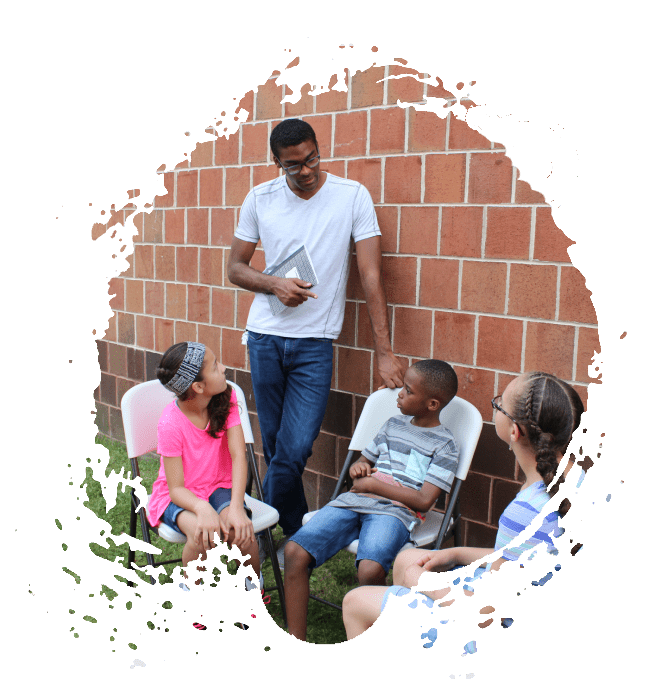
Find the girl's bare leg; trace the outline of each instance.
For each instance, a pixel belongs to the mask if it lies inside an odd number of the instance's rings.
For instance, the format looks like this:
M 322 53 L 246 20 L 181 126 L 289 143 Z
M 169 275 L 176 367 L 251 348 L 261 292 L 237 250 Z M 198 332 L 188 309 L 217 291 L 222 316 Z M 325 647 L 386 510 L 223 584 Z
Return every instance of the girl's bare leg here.
M 352 639 L 366 630 L 376 621 L 380 614 L 382 602 L 388 588 L 383 586 L 362 586 L 352 590 L 344 597 L 342 605 L 343 620 L 348 640 Z

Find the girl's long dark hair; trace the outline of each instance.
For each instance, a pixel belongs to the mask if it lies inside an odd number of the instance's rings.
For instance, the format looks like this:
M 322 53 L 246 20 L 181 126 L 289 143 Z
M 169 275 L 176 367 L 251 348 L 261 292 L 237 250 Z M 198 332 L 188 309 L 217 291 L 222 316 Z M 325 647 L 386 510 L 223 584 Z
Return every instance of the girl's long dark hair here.
M 547 488 L 554 478 L 558 469 L 557 453 L 564 454 L 574 431 L 578 428 L 584 407 L 578 394 L 571 386 L 554 376 L 543 372 L 524 373 L 524 384 L 515 400 L 513 411 L 513 418 L 522 428 L 536 454 L 537 469 Z M 548 491 L 551 496 L 555 495 L 564 480 L 564 475 L 560 475 L 554 486 Z M 564 516 L 570 507 L 569 500 L 564 499 L 558 509 L 560 516 Z
M 207 431 L 214 438 L 219 438 L 226 423 L 230 408 L 230 400 L 233 389 L 228 385 L 225 391 L 212 397 L 208 405 L 209 423 Z M 167 384 L 174 376 L 184 360 L 187 348 L 187 341 L 173 345 L 163 355 L 156 370 L 156 376 L 163 385 Z M 183 401 L 194 398 L 194 393 L 190 387 L 184 396 L 183 394 L 179 399 Z M 202 371 L 200 371 L 193 381 L 202 381 Z

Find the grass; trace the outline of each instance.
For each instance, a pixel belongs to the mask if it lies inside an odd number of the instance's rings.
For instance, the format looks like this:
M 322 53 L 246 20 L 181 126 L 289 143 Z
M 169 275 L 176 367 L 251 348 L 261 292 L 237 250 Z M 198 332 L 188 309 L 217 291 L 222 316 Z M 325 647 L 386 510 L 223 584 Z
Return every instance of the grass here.
M 347 592 L 357 585 L 355 557 L 346 551 L 341 552 L 321 567 L 313 571 L 311 578 L 311 593 L 339 605 Z M 100 518 L 109 523 L 114 535 L 129 531 L 130 509 L 130 496 L 128 491 L 118 491 L 116 504 L 107 514 L 100 484 L 92 478 L 92 471 L 88 467 L 85 482 L 88 500 L 85 504 Z M 346 636 L 340 611 L 310 599 L 308 618 L 308 642 L 319 644 L 331 644 L 346 641 Z M 106 473 L 131 471 L 125 446 L 100 435 L 96 440 L 109 450 L 109 463 Z M 118 561 L 126 566 L 129 545 L 118 546 L 111 544 L 108 549 L 91 543 L 91 550 L 100 557 Z M 140 472 L 147 491 L 151 491 L 152 485 L 158 474 L 159 462 L 156 457 L 145 456 L 140 462 Z M 163 552 L 157 559 L 172 559 L 181 556 L 182 545 L 168 543 L 154 534 L 151 542 Z M 279 597 L 276 589 L 270 591 L 271 601 L 266 607 L 275 622 L 284 628 Z M 267 588 L 275 585 L 271 562 L 267 559 L 262 570 Z M 172 582 L 170 575 L 177 564 L 173 563 L 160 568 L 158 583 Z M 282 537 L 282 532 L 279 526 L 272 533 L 277 546 Z M 145 564 L 147 556 L 143 553 L 136 552 L 136 564 Z M 138 537 L 140 532 L 138 521 Z

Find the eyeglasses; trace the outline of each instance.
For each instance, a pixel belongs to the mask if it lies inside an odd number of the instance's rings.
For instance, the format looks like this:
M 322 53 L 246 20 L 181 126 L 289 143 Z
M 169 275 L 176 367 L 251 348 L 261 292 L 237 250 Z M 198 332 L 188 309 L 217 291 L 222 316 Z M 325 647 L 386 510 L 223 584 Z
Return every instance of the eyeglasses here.
M 299 164 L 286 167 L 281 163 L 279 159 L 276 159 L 284 171 L 288 174 L 293 176 L 300 173 L 304 165 L 311 169 L 317 166 L 320 160 L 320 154 L 318 153 L 306 161 L 303 165 Z
M 493 408 L 501 412 L 515 423 L 521 430 L 521 427 L 515 419 L 507 412 L 502 408 L 502 395 L 499 395 L 492 398 L 491 403 Z

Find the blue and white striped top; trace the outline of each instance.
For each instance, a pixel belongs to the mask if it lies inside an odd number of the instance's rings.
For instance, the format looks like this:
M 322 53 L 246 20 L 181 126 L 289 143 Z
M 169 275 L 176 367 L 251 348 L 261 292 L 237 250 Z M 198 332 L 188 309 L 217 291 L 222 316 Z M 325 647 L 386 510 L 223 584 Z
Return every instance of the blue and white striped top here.
M 541 527 L 523 544 L 513 547 L 506 547 L 514 538 L 526 528 L 549 500 L 549 495 L 543 482 L 539 480 L 518 493 L 515 498 L 505 509 L 499 520 L 499 526 L 494 550 L 502 550 L 502 557 L 508 560 L 516 560 L 537 545 L 544 543 L 548 546 L 551 552 L 557 552 L 553 543 L 552 537 L 558 537 L 560 530 L 558 524 L 558 512 L 554 511 L 548 514 L 544 519 Z

